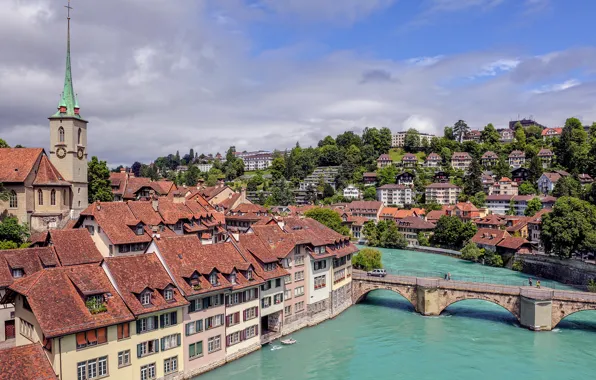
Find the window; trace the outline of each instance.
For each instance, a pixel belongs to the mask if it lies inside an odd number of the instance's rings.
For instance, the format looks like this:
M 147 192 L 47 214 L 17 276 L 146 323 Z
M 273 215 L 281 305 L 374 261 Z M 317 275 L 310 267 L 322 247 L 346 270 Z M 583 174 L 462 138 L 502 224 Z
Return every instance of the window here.
M 141 236 L 139 235 L 143 235 L 144 231 L 143 225 L 138 225 L 136 228 L 136 235 Z
M 248 269 L 250 270 L 247 270 L 246 274 L 246 278 L 249 280 L 252 280 L 253 279 L 252 274 L 252 270 Z
M 287 284 L 291 283 L 292 282 L 292 278 L 291 275 L 286 275 L 284 278 L 284 283 Z
M 212 286 L 217 286 L 219 285 L 217 273 L 212 273 L 210 276 L 210 282 Z
M 65 135 L 63 127 L 60 127 L 58 131 L 59 135 L 59 142 L 63 143 L 65 139 Z
M 245 339 L 249 339 L 254 337 L 258 335 L 258 327 L 259 326 L 255 325 L 245 329 Z
M 151 293 L 150 291 L 146 291 L 142 293 L 140 299 L 142 305 L 146 306 L 151 304 Z
M 220 315 L 213 316 L 205 319 L 205 328 L 206 330 L 221 326 L 224 322 L 224 315 L 222 314 L 218 314 Z
M 270 280 L 266 282 L 262 285 L 261 286 L 261 290 L 266 291 L 264 290 L 269 290 L 271 287 L 271 280 Z
M 118 353 L 118 368 L 130 365 L 130 350 L 126 350 Z
M 162 314 L 160 317 L 160 327 L 162 328 L 172 326 L 177 324 L 177 312 L 169 312 L 171 313 Z
M 197 333 L 203 331 L 203 320 L 199 320 L 191 322 L 190 322 L 185 325 L 186 336 L 189 336 Z
M 158 328 L 158 317 L 156 316 L 152 316 L 150 317 L 142 318 L 137 321 L 137 333 L 142 333 L 150 331 L 155 330 Z
M 94 235 L 95 230 L 94 226 L 91 225 L 87 225 L 86 227 L 90 234 L 90 235 Z
M 11 190 L 9 196 L 9 207 L 12 208 L 17 208 L 18 206 L 18 200 L 16 192 L 13 190 Z
M 288 290 L 285 290 L 284 294 L 284 298 L 287 300 L 292 298 L 292 291 L 290 289 L 286 289 Z
M 236 275 L 237 274 L 234 273 L 230 274 L 229 278 L 229 282 L 232 284 L 236 284 Z
M 43 193 L 41 189 L 39 189 L 38 192 L 38 205 L 43 205 Z
M 81 145 L 82 131 L 79 127 L 78 131 L 78 135 L 77 142 L 78 140 L 78 145 Z
M 244 321 L 246 321 L 257 317 L 257 307 L 250 307 L 252 308 L 245 309 L 243 313 L 244 315 Z
M 155 363 L 150 363 L 152 364 L 148 364 L 141 367 L 141 380 L 146 380 L 155 379 L 156 377 L 156 368 Z
M 291 305 L 287 306 L 284 309 L 284 313 L 286 316 L 291 315 Z
M 156 338 L 155 340 L 152 340 L 141 343 L 137 345 L 137 357 L 141 357 L 145 356 L 159 352 L 159 342 Z
M 174 334 L 161 338 L 161 350 L 163 351 L 180 346 L 181 342 L 181 334 Z
M 83 332 L 77 333 L 76 336 L 77 349 L 81 349 L 87 347 L 107 343 L 107 328 L 105 327 L 103 328 L 90 330 Z
M 232 326 L 237 324 L 240 323 L 240 312 L 237 312 L 226 316 L 226 326 Z
M 239 303 L 241 302 L 240 300 L 241 296 L 240 298 L 241 293 L 233 293 L 230 297 L 230 305 L 234 305 Z
M 14 268 L 16 269 L 12 269 L 12 274 L 13 278 L 20 278 L 24 276 L 24 270 L 21 268 Z
M 56 205 L 56 191 L 53 189 L 52 188 L 50 195 L 50 204 L 52 205 Z
M 78 380 L 82 380 L 93 379 L 108 376 L 107 356 L 82 362 L 77 363 L 77 376 Z
M 320 261 L 315 261 L 314 264 L 314 268 L 315 272 L 317 270 L 325 269 L 326 267 L 326 260 L 322 260 Z
M 296 266 L 303 265 L 304 265 L 304 256 L 302 255 L 300 256 L 296 256 L 295 259 L 295 264 Z
M 304 271 L 299 271 L 294 273 L 294 279 L 295 281 L 299 281 L 304 279 Z
M 271 297 L 264 297 L 261 302 L 262 308 L 266 308 L 270 306 L 271 306 Z
M 283 295 L 281 294 L 277 294 L 275 295 L 274 296 L 274 304 L 280 304 L 283 300 Z
M 200 357 L 204 356 L 203 355 L 203 343 L 204 342 L 200 341 L 199 342 L 193 343 L 189 345 L 189 358 L 192 359 Z
M 295 306 L 295 312 L 298 312 L 304 310 L 304 301 L 299 301 L 301 302 L 297 302 L 294 306 Z
M 281 278 L 280 280 L 279 278 L 275 280 L 276 287 L 280 287 L 281 285 Z
M 324 274 L 323 276 L 319 276 L 315 277 L 314 282 L 314 290 L 324 288 L 326 285 L 326 277 Z
M 237 331 L 227 336 L 227 346 L 231 346 L 236 344 L 240 342 L 241 340 L 241 331 Z
M 164 297 L 166 301 L 172 301 L 173 299 L 173 290 L 171 289 L 166 289 L 164 292 Z
M 34 328 L 32 324 L 22 319 L 20 321 L 20 334 L 24 336 L 31 339 L 33 334 Z
M 304 295 L 304 286 L 301 286 L 294 289 L 294 293 L 295 297 L 301 296 Z
M 178 371 L 177 360 L 177 356 L 170 358 L 164 360 L 164 374 L 170 374 Z
M 208 352 L 211 353 L 220 349 L 221 349 L 221 337 L 219 334 L 218 336 L 212 337 L 208 339 Z

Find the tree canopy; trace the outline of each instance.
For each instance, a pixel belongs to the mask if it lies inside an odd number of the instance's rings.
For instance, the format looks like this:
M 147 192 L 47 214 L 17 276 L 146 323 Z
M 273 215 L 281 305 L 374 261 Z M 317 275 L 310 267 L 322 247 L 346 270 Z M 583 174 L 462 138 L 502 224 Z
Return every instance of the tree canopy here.
M 380 251 L 376 249 L 372 248 L 364 248 L 352 257 L 352 264 L 354 268 L 366 271 L 370 271 L 374 269 L 378 269 L 382 268 L 382 255 Z
M 88 202 L 92 203 L 96 201 L 101 201 L 105 202 L 109 201 L 113 201 L 114 197 L 112 193 L 111 184 L 109 179 L 110 173 L 105 161 L 99 161 L 97 157 L 94 155 L 88 163 Z
M 350 234 L 348 227 L 342 224 L 342 220 L 340 216 L 336 211 L 326 208 L 318 208 L 318 207 L 310 210 L 305 213 L 305 216 L 316 220 L 322 224 L 335 231 L 345 236 L 349 236 Z

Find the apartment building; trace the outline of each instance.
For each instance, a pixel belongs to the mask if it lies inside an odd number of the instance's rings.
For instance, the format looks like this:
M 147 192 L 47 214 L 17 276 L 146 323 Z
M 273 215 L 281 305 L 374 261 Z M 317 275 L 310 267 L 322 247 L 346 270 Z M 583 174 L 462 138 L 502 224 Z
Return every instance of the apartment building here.
M 393 162 L 391 158 L 388 154 L 381 154 L 377 160 L 377 166 L 378 168 L 382 168 L 393 165 Z
M 265 170 L 270 167 L 273 161 L 273 154 L 269 153 L 260 153 L 251 155 L 244 156 L 240 156 L 240 157 L 244 163 L 246 172 L 247 171 Z
M 551 164 L 554 157 L 554 153 L 549 149 L 545 148 L 541 148 L 537 155 L 540 159 L 541 160 L 543 169 L 547 169 Z
M 401 163 L 403 168 L 416 168 L 418 164 L 418 159 L 416 155 L 410 153 L 406 153 L 402 158 Z
M 399 232 L 402 233 L 408 242 L 408 245 L 413 246 L 418 246 L 418 235 L 421 233 L 428 238 L 431 236 L 436 224 L 434 224 L 416 216 L 409 216 L 396 220 L 397 227 Z
M 371 220 L 376 222 L 379 220 L 379 216 L 381 209 L 383 205 L 381 201 L 353 201 L 346 206 L 347 210 L 353 214 L 351 215 L 365 217 Z
M 472 158 L 470 154 L 466 152 L 454 152 L 452 155 L 451 161 L 451 165 L 453 169 L 467 171 L 472 162 Z
M 426 186 L 425 190 L 426 202 L 434 202 L 442 205 L 446 205 L 453 204 L 457 203 L 459 195 L 461 192 L 461 188 L 457 186 L 450 183 L 434 183 Z
M 411 205 L 413 202 L 413 193 L 412 188 L 403 185 L 393 184 L 388 184 L 377 188 L 377 200 L 381 202 L 384 206 L 395 205 L 399 207 L 403 207 L 406 205 Z
M 441 166 L 442 164 L 442 157 L 436 153 L 431 153 L 426 157 L 424 166 L 428 168 L 437 168 Z
M 396 148 L 397 147 L 403 147 L 405 143 L 405 137 L 407 133 L 406 131 L 401 131 L 392 135 L 392 147 Z M 430 145 L 432 138 L 436 136 L 435 135 L 424 133 L 420 133 L 419 131 L 419 137 L 421 145 L 424 139 Z
M 496 182 L 489 186 L 488 195 L 518 195 L 518 184 L 507 177 L 503 177 Z
M 510 204 L 513 199 L 514 195 L 498 195 L 494 194 L 492 195 L 488 195 L 486 199 L 486 206 L 489 211 L 493 214 L 502 215 L 506 215 L 510 209 Z
M 352 185 L 350 185 L 345 188 L 344 187 L 343 194 L 344 198 L 357 199 L 361 198 L 360 197 L 360 190 L 356 187 Z
M 509 154 L 508 158 L 509 164 L 513 169 L 517 169 L 521 167 L 525 164 L 526 160 L 526 157 L 525 152 L 518 150 L 514 150 Z
M 499 158 L 499 156 L 495 153 L 491 151 L 487 151 L 482 155 L 481 160 L 483 166 L 488 169 L 493 167 L 498 162 Z
M 128 327 L 123 327 L 122 333 L 125 337 L 127 328 L 130 336 L 127 343 L 130 348 L 128 355 L 130 376 L 122 378 L 139 378 L 143 380 L 173 376 L 184 373 L 184 350 L 182 344 L 182 338 L 184 331 L 183 310 L 189 303 L 184 297 L 169 275 L 156 254 L 148 254 L 106 258 L 102 265 L 117 292 L 133 315 L 134 319 Z

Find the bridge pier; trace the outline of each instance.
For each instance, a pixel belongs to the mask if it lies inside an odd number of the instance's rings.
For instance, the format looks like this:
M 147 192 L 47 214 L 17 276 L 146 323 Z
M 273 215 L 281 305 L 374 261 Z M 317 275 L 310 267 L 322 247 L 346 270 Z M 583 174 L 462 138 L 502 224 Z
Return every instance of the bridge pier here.
M 550 331 L 552 328 L 552 300 L 544 299 L 535 299 L 526 297 L 522 295 L 520 298 L 520 323 L 522 326 L 534 331 Z
M 423 315 L 428 316 L 436 316 L 440 315 L 441 309 L 440 307 L 439 292 L 437 287 L 430 287 L 416 286 L 416 301 L 415 308 L 417 312 Z

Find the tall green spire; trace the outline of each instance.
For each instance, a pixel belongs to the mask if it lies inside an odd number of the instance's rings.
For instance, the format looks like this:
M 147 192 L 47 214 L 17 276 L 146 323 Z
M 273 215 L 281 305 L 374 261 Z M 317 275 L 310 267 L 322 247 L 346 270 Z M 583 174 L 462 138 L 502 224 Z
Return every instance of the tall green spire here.
M 70 0 L 69 1 L 69 5 L 65 7 L 68 9 L 67 24 L 67 45 L 66 66 L 64 82 L 64 86 L 58 108 L 58 112 L 52 116 L 54 117 L 76 117 L 80 119 L 78 102 L 73 87 L 71 68 L 70 43 L 70 8 Z

